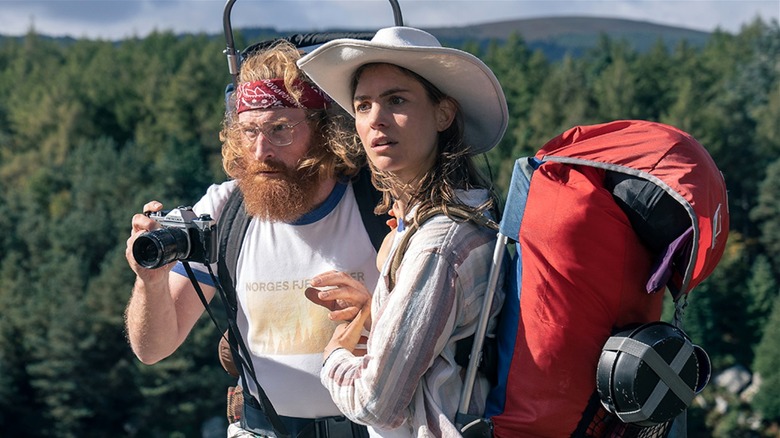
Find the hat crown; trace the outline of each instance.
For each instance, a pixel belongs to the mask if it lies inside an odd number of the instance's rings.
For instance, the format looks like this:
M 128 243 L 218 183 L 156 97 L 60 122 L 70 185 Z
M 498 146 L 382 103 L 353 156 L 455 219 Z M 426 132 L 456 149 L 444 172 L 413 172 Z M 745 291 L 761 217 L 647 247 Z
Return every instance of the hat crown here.
M 385 46 L 401 48 L 406 47 L 442 47 L 440 42 L 431 34 L 422 30 L 414 28 L 397 26 L 395 27 L 384 28 L 377 31 L 371 42 Z

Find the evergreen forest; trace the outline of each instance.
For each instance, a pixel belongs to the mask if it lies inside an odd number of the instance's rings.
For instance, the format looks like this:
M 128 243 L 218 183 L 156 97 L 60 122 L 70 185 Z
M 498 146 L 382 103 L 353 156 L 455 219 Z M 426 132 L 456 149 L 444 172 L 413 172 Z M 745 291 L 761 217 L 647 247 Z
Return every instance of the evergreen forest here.
M 178 352 L 152 367 L 141 364 L 132 353 L 125 338 L 123 314 L 135 278 L 124 256 L 132 215 L 153 198 L 169 206 L 194 204 L 211 183 L 224 181 L 218 134 L 224 110 L 224 89 L 229 80 L 221 39 L 200 35 L 176 35 L 164 31 L 116 42 L 84 39 L 61 42 L 30 32 L 25 37 L 0 40 L 0 437 L 197 437 L 216 424 L 216 436 L 224 436 L 225 393 L 232 381 L 219 364 L 217 353 L 218 332 L 205 315 Z M 603 37 L 586 53 L 552 61 L 518 37 L 485 45 L 470 41 L 460 47 L 479 56 L 495 71 L 506 92 L 511 118 L 505 139 L 487 157 L 495 183 L 505 191 L 514 158 L 533 153 L 548 140 L 572 126 L 622 119 L 645 119 L 668 123 L 692 134 L 707 148 L 727 180 L 731 221 L 728 245 L 716 271 L 690 295 L 684 319 L 687 333 L 712 357 L 713 379 L 688 411 L 690 437 L 780 437 L 780 123 L 780 25 L 757 20 L 735 34 L 715 31 L 704 46 L 658 44 L 639 53 L 624 41 Z M 728 370 L 739 370 L 740 379 L 723 384 L 716 378 Z M 249 42 L 237 32 L 236 47 L 246 47 Z

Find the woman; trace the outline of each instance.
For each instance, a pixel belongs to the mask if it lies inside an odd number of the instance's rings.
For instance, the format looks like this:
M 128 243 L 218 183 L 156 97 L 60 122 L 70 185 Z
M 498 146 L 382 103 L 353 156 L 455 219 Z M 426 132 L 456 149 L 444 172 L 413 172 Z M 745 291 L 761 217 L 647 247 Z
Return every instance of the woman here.
M 327 272 L 312 279 L 312 286 L 327 289 L 313 295 L 313 301 L 338 303 L 327 307 L 342 314 L 359 309 L 352 323 L 341 325 L 326 349 L 320 377 L 338 407 L 353 421 L 367 424 L 372 435 L 387 437 L 460 436 L 454 422 L 463 383 L 463 369 L 455 360 L 456 344 L 475 332 L 490 267 L 496 232 L 452 215 L 460 207 L 473 216 L 495 215 L 496 199 L 474 165 L 471 156 L 491 149 L 502 137 L 509 117 L 504 96 L 495 75 L 477 58 L 462 51 L 442 47 L 432 35 L 413 28 L 395 27 L 380 30 L 371 41 L 333 40 L 302 58 L 297 65 L 318 85 L 355 118 L 356 128 L 372 169 L 375 184 L 385 196 L 377 212 L 393 211 L 398 227 L 385 241 L 386 261 L 381 261 L 381 276 L 371 301 L 364 285 L 344 272 Z M 472 413 L 482 413 L 488 388 L 485 378 L 479 378 L 470 403 Z M 396 269 L 393 262 L 398 243 L 409 228 L 418 226 Z M 370 329 L 365 356 L 356 355 L 356 347 L 363 328 Z M 440 207 L 442 212 L 423 222 L 420 215 Z M 503 296 L 498 293 L 492 309 L 497 311 Z

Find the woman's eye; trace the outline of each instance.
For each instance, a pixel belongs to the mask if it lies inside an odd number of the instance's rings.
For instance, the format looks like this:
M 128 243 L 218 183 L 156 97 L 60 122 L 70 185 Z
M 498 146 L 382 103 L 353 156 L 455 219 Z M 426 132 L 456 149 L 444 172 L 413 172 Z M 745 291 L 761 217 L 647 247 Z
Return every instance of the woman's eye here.
M 364 112 L 370 109 L 370 105 L 368 103 L 362 102 L 364 103 L 359 103 L 355 104 L 355 111 L 358 112 Z
M 392 96 L 389 101 L 391 102 L 389 103 L 396 105 L 405 102 L 405 99 L 399 96 Z

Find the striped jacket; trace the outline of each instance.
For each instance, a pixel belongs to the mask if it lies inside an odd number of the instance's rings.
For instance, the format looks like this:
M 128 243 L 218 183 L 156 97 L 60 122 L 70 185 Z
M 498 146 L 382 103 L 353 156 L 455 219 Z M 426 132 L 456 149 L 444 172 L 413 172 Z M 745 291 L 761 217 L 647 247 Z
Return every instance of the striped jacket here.
M 460 437 L 453 421 L 458 407 L 464 371 L 455 361 L 456 342 L 475 333 L 489 272 L 496 235 L 494 231 L 468 222 L 455 222 L 441 214 L 424 223 L 412 238 L 396 274 L 396 286 L 388 291 L 388 262 L 384 267 L 372 302 L 372 327 L 365 357 L 356 357 L 344 349 L 335 350 L 324 364 L 320 376 L 340 410 L 353 421 L 368 425 L 372 436 L 391 437 Z M 475 386 L 471 403 L 471 413 L 482 413 L 488 388 L 487 381 L 480 377 Z M 487 192 L 482 189 L 458 194 L 469 205 L 476 205 L 487 200 Z M 494 315 L 503 300 L 503 293 L 497 293 L 494 305 Z

